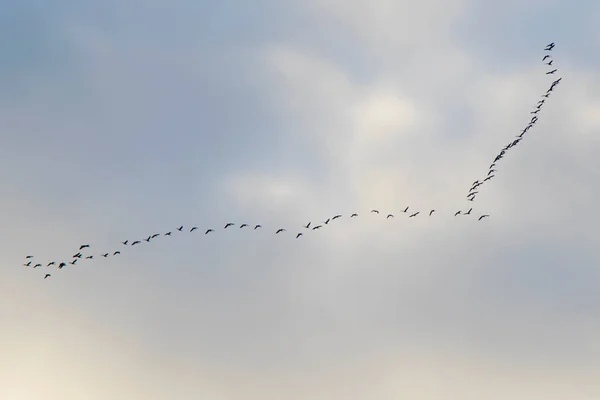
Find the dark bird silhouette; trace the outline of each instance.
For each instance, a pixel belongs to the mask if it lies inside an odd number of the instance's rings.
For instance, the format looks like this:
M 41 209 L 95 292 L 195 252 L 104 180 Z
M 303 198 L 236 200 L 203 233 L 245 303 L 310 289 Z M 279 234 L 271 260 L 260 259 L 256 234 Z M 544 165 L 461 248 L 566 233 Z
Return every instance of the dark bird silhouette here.
M 555 47 L 555 43 L 553 42 L 549 44 L 549 46 L 548 44 L 544 50 L 549 51 L 550 51 Z
M 551 66 L 553 62 L 553 60 L 548 61 L 550 62 L 544 63 L 547 65 Z
M 479 193 L 480 192 L 477 191 L 469 193 L 467 197 L 472 196 L 473 196 Z
M 530 114 L 536 114 L 540 111 L 539 107 L 537 110 L 530 112 Z
M 490 169 L 488 173 L 488 175 L 491 175 L 493 172 L 497 172 L 496 171 L 495 169 Z
M 86 259 L 93 259 L 93 255 L 89 255 L 91 256 L 87 256 Z
M 319 225 L 312 228 L 312 230 L 314 230 L 318 229 L 322 227 L 322 225 Z
M 541 96 L 543 97 L 548 98 L 551 96 L 549 95 L 551 94 L 547 93 L 543 95 Z
M 224 230 L 225 229 L 230 226 L 232 226 L 235 224 L 233 223 L 228 223 L 224 226 Z
M 151 237 L 152 239 L 157 237 L 161 235 L 157 233 L 158 234 L 153 234 Z
M 58 269 L 61 269 L 66 266 L 66 263 L 65 262 L 61 262 L 58 267 Z
M 326 221 L 323 222 L 327 225 L 329 223 L 330 219 L 329 217 Z
M 409 207 L 408 205 L 403 211 L 405 213 L 408 211 Z
M 48 262 L 47 267 L 48 267 L 52 265 L 55 265 L 55 262 L 53 261 L 49 263 Z
M 49 277 L 51 277 L 51 274 L 47 274 L 44 276 L 44 280 L 45 279 Z
M 109 253 L 106 253 L 101 255 L 106 258 L 107 256 L 108 258 Z
M 558 70 L 556 69 L 553 70 L 546 73 L 547 74 L 553 74 Z
M 30 266 L 32 262 L 30 261 L 26 263 L 23 265 L 29 267 Z
M 479 221 L 486 217 L 489 217 L 489 215 L 485 214 L 486 215 L 482 215 L 478 218 L 478 222 Z
M 145 241 L 150 242 L 151 238 L 151 236 L 147 237 L 149 238 L 144 239 Z
M 552 57 L 549 55 L 545 55 L 542 60 L 543 61 L 547 60 L 545 59 Z
M 338 218 L 342 217 L 342 215 L 338 215 L 340 214 L 336 215 L 331 219 L 334 220 Z
M 553 82 L 555 83 L 552 84 L 559 84 L 562 79 L 562 77 L 560 78 Z
M 255 231 L 257 228 L 261 228 L 263 226 L 259 225 L 256 225 L 254 228 Z
M 41 264 L 37 263 L 39 264 L 34 265 L 33 268 L 41 267 L 43 265 Z
M 412 214 L 409 216 L 409 218 L 417 216 L 420 212 L 417 212 Z
M 475 197 L 476 196 L 466 199 L 469 201 L 474 201 Z
M 358 215 L 357 213 L 353 213 L 350 217 L 350 218 L 355 217 L 359 216 Z
M 78 253 L 72 256 L 74 258 L 81 258 L 82 256 L 82 254 L 80 253 Z
M 394 218 L 394 215 L 392 214 L 388 214 L 386 218 L 387 219 L 391 217 Z
M 171 236 L 172 232 L 168 231 L 170 232 L 165 233 L 164 236 Z
M 453 215 L 456 216 L 458 215 L 461 214 L 461 211 L 460 210 L 458 211 Z
M 307 228 L 308 230 L 310 227 L 311 222 L 310 221 L 307 225 L 303 225 L 303 227 Z
M 211 232 L 215 232 L 214 231 L 213 229 L 208 229 L 205 231 L 205 235 Z
M 485 179 L 483 180 L 486 181 L 487 181 L 493 178 L 495 175 L 491 175 Z
M 119 255 L 122 253 L 120 251 L 116 251 L 112 254 L 114 255 L 112 256 Z
M 29 255 L 24 258 L 29 259 L 30 259 L 34 257 L 31 255 Z
M 127 240 L 123 242 L 122 243 L 122 244 L 127 245 L 128 244 L 128 240 Z
M 85 245 L 81 245 L 79 249 L 80 250 L 81 250 L 85 248 L 89 248 L 91 246 L 88 244 L 83 244 Z
M 429 216 L 431 216 L 435 211 L 435 209 L 433 209 L 429 212 Z
M 191 232 L 196 231 L 194 230 L 198 230 L 198 227 L 195 226 L 191 228 L 190 231 Z
M 379 211 L 374 209 L 370 211 L 373 213 L 375 213 L 379 214 Z
M 183 226 L 181 226 L 176 229 L 181 232 L 183 228 Z
M 245 224 L 244 222 L 241 226 L 240 224 L 240 229 L 249 225 Z
M 286 231 L 284 228 L 281 228 L 277 230 L 276 233 L 277 234 L 281 232 Z
M 134 241 L 131 245 L 131 246 L 141 243 L 140 241 Z
M 70 263 L 70 264 L 75 265 L 78 260 L 79 259 L 76 259 L 71 262 Z
M 302 233 L 298 233 L 296 236 L 296 239 L 303 235 Z
M 472 208 L 471 208 L 463 215 L 470 215 L 472 210 L 474 209 Z

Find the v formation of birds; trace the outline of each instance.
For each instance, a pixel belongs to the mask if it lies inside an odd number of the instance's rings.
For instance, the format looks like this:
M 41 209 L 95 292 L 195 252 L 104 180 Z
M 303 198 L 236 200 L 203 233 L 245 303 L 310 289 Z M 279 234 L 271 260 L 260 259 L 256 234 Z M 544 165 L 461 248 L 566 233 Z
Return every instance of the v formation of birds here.
M 554 80 L 547 91 L 543 95 L 529 115 L 533 115 L 523 130 L 504 147 L 493 159 L 486 174 L 479 179 L 474 181 L 467 193 L 467 200 L 473 202 L 485 184 L 489 183 L 496 175 L 498 166 L 509 150 L 518 145 L 539 120 L 538 115 L 558 84 L 562 81 L 562 77 Z M 93 247 L 89 244 L 82 244 L 70 258 L 72 260 L 50 261 L 41 263 L 32 255 L 26 256 L 24 266 L 34 268 L 55 266 L 59 271 L 68 266 L 75 266 L 79 262 L 84 262 L 98 259 L 119 256 L 122 250 L 114 249 L 108 252 L 103 252 L 95 254 L 86 254 Z M 147 237 L 134 240 L 129 239 L 121 242 L 120 247 L 122 249 L 140 245 L 144 242 L 149 243 L 159 237 L 169 237 L 175 234 L 190 233 L 201 230 L 196 226 L 189 227 L 181 225 L 173 230 L 162 234 L 158 233 L 151 234 Z M 297 240 L 306 233 L 318 230 L 343 217 L 340 213 L 318 223 L 309 222 L 292 233 Z M 220 229 L 231 229 L 239 226 L 238 229 L 259 230 L 267 229 L 260 224 L 250 225 L 246 223 L 238 224 L 229 221 Z M 467 211 L 459 210 L 454 213 L 455 217 L 472 215 L 479 221 L 485 220 L 490 214 L 482 214 L 478 216 L 472 213 L 473 209 L 471 206 Z M 556 46 L 553 41 L 543 49 L 547 52 L 542 59 L 544 63 L 552 68 L 553 60 L 550 52 Z M 408 205 L 402 210 L 402 214 L 408 215 L 407 219 L 421 215 L 420 211 L 411 209 Z M 278 227 L 272 230 L 275 235 L 286 234 L 287 229 Z M 204 231 L 204 235 L 215 233 L 217 228 L 209 228 Z M 431 217 L 437 212 L 434 208 L 423 213 Z M 372 208 L 368 214 L 379 215 L 380 211 Z M 558 70 L 554 68 L 545 73 L 552 76 Z M 352 219 L 359 217 L 359 213 L 352 213 L 348 218 Z M 395 218 L 394 214 L 386 214 L 386 219 Z M 44 273 L 44 279 L 51 277 L 51 273 Z

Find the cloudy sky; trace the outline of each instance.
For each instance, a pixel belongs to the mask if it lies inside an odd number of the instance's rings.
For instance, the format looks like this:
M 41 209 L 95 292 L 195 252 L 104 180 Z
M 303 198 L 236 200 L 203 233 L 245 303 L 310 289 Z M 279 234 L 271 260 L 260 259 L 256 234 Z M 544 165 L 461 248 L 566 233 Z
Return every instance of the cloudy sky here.
M 253 399 L 327 400 L 398 399 L 600 399 L 600 261 L 599 248 L 600 148 L 600 4 L 596 1 L 388 0 L 222 1 L 7 1 L 0 16 L 0 220 L 0 398 L 8 400 Z M 525 127 L 538 100 L 552 82 L 542 61 L 545 44 L 555 41 L 554 64 L 563 80 L 545 104 L 533 129 L 499 164 L 496 177 L 483 187 L 474 203 L 464 200 L 472 181 L 484 177 L 493 157 Z M 32 254 L 37 263 L 67 260 L 85 242 L 96 259 L 63 269 L 22 267 L 25 255 Z M 119 243 L 173 230 L 183 223 L 184 231 L 130 248 Z M 338 213 L 344 216 L 316 232 L 301 227 L 309 221 L 315 225 Z M 240 223 L 263 224 L 263 230 L 238 229 Z M 422 213 L 411 220 L 401 211 L 407 206 Z M 472 206 L 473 215 L 454 217 L 454 211 Z M 120 249 L 122 256 L 103 259 L 99 254 Z M 223 231 L 226 221 L 238 224 Z

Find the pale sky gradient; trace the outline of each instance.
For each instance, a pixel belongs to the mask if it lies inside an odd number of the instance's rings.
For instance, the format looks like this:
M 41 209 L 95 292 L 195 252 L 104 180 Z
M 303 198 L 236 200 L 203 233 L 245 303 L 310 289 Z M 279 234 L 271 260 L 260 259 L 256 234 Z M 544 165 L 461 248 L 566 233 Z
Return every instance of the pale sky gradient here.
M 600 213 L 597 208 L 600 197 L 600 3 L 596 1 L 387 0 L 223 1 L 7 1 L 0 15 L 0 174 L 2 185 L 0 273 L 0 400 L 156 400 L 160 399 L 415 400 L 600 399 Z M 452 216 L 457 209 L 469 209 L 464 197 L 471 183 L 485 174 L 495 154 L 524 128 L 537 101 L 555 78 L 544 75 L 543 46 L 556 41 L 553 57 L 563 79 L 539 115 L 539 122 L 499 165 L 496 177 L 480 191 L 472 218 Z M 24 256 L 32 253 L 44 263 L 74 254 L 81 243 L 90 243 L 95 254 L 120 248 L 122 257 L 97 260 L 61 270 L 22 268 Z M 126 249 L 119 243 L 173 230 L 181 224 L 201 230 Z M 345 216 L 327 228 L 293 239 L 308 221 L 318 222 L 339 213 Z M 265 225 L 264 231 L 221 229 L 229 222 Z M 407 204 L 422 214 L 410 220 L 401 211 Z M 289 229 L 284 236 L 272 233 L 280 226 Z M 218 230 L 211 237 L 202 234 L 209 226 Z M 477 223 L 482 212 L 492 217 Z

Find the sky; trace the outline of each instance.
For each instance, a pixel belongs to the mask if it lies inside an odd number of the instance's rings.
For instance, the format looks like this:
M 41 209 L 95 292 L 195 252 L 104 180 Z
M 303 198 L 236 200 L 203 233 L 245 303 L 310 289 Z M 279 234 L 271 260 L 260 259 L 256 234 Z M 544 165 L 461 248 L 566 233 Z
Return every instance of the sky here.
M 8 400 L 193 399 L 358 399 L 596 399 L 600 397 L 600 267 L 598 224 L 600 125 L 600 4 L 595 1 L 385 0 L 225 1 L 7 1 L 0 16 L 0 221 L 0 398 Z M 563 78 L 543 107 L 537 123 L 498 165 L 496 175 L 470 204 L 465 197 L 472 182 L 483 177 L 496 154 L 525 127 L 539 98 L 558 76 Z M 96 258 L 63 269 L 23 267 L 26 254 L 41 263 L 69 259 L 83 243 Z M 543 49 L 551 41 L 556 76 L 547 76 Z M 121 243 L 169 231 L 174 234 L 132 247 Z M 309 222 L 325 226 L 315 231 L 301 227 Z M 263 225 L 262 229 L 237 228 L 242 223 Z M 103 259 L 99 254 L 117 250 L 123 254 Z M 472 216 L 453 215 L 472 206 Z M 421 214 L 409 220 L 404 207 Z M 343 216 L 326 225 L 322 222 L 338 213 Z

